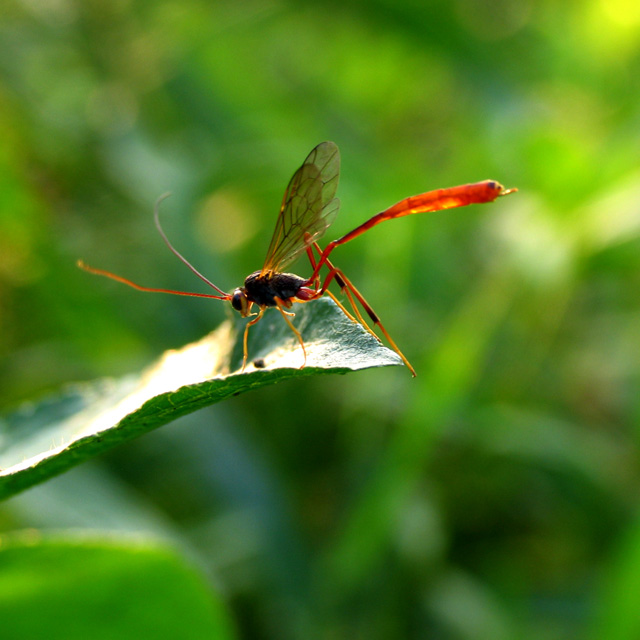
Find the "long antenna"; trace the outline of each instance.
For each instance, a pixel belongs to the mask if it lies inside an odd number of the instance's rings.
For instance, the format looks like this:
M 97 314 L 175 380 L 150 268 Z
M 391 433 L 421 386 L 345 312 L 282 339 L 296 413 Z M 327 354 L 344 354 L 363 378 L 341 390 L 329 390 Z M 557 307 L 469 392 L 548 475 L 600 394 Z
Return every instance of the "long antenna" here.
M 159 197 L 154 206 L 154 219 L 156 227 L 168 248 L 197 276 L 203 281 L 211 287 L 228 298 L 229 294 L 223 291 L 214 284 L 194 267 L 181 253 L 176 250 L 168 239 L 160 224 L 159 217 L 159 206 L 162 201 L 171 195 L 171 193 L 166 193 Z
M 211 294 L 199 293 L 148 287 L 140 285 L 123 277 L 108 271 L 92 267 L 88 265 L 81 260 L 77 260 L 77 266 L 86 271 L 93 274 L 103 276 L 127 285 L 138 290 L 148 292 L 154 292 L 185 296 L 209 298 L 224 300 L 228 300 L 232 297 L 229 293 L 222 296 Z

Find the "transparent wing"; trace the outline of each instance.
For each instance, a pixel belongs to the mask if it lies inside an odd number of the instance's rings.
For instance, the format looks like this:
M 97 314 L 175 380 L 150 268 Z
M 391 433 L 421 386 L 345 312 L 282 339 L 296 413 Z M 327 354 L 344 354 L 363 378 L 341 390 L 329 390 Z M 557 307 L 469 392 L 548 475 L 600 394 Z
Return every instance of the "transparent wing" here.
M 261 273 L 280 272 L 304 251 L 312 243 L 320 238 L 336 217 L 339 207 L 339 200 L 334 198 L 338 186 L 340 163 L 339 148 L 332 142 L 323 142 L 314 148 L 292 178 L 285 192 L 275 229 Z

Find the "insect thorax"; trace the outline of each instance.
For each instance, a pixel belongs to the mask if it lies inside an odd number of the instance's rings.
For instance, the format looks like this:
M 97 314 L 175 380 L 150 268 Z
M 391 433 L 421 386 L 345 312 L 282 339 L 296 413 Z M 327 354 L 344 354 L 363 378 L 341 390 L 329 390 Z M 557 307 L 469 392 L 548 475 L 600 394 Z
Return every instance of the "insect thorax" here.
M 262 276 L 260 271 L 256 271 L 248 276 L 245 281 L 244 287 L 247 298 L 251 301 L 261 306 L 276 306 L 275 297 L 285 301 L 296 296 L 300 289 L 307 281 L 303 278 L 291 273 L 273 273 Z

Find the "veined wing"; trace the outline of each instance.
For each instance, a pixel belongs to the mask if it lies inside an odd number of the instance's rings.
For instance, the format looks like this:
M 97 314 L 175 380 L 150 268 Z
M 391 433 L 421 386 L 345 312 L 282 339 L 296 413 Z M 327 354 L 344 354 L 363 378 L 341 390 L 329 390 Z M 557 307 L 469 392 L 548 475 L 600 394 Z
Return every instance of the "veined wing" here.
M 336 217 L 339 207 L 339 200 L 334 197 L 338 186 L 340 163 L 339 148 L 332 142 L 323 142 L 314 148 L 291 179 L 285 192 L 275 229 L 261 273 L 280 272 L 304 251 L 312 243 L 320 238 Z

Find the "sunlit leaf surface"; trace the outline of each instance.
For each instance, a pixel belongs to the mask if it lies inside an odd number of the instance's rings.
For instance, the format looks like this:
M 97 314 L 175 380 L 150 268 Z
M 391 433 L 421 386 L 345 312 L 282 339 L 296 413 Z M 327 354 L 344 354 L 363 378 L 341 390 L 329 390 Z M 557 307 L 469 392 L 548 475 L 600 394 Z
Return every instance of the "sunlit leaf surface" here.
M 402 364 L 399 357 L 381 344 L 360 325 L 349 320 L 330 299 L 322 299 L 297 307 L 296 324 L 303 337 L 307 353 L 306 366 L 301 369 L 303 354 L 298 341 L 277 312 L 269 313 L 250 331 L 249 350 L 251 362 L 242 373 L 242 333 L 229 321 L 201 340 L 177 350 L 167 351 L 160 359 L 141 374 L 77 385 L 62 394 L 23 407 L 0 422 L 0 466 L 0 498 L 4 498 L 43 481 L 111 448 L 198 409 L 250 390 L 292 378 L 327 373 L 340 373 L 373 367 Z

